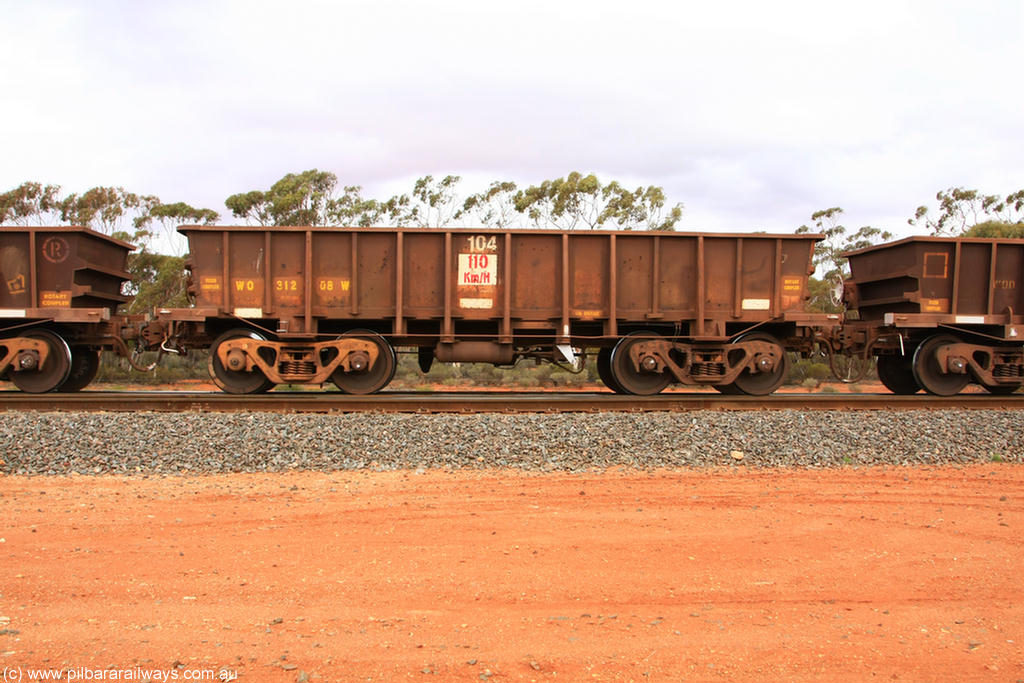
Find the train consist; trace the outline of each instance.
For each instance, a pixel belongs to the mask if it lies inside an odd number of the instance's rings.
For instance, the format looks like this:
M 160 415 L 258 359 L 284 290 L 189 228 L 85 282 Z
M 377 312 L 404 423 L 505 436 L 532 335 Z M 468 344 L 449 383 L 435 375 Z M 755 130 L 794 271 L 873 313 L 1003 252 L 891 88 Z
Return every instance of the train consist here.
M 1024 240 L 912 238 L 850 254 L 852 277 L 845 284 L 846 317 L 806 311 L 815 235 L 387 229 L 193 226 L 181 228 L 190 245 L 190 308 L 161 309 L 146 317 L 118 314 L 130 245 L 83 228 L 0 228 L 0 377 L 29 392 L 78 391 L 95 378 L 100 350 L 111 350 L 132 360 L 138 351 L 156 349 L 173 353 L 208 349 L 211 377 L 224 392 L 264 392 L 278 384 L 334 384 L 345 393 L 373 393 L 388 385 L 396 368 L 396 349 L 414 351 L 424 372 L 436 361 L 512 364 L 525 357 L 580 368 L 594 350 L 601 380 L 617 393 L 650 395 L 672 384 L 712 386 L 725 393 L 768 395 L 784 382 L 792 354 L 830 353 L 877 359 L 879 379 L 895 393 L 954 394 L 973 380 L 995 394 L 1013 391 L 1024 382 L 1022 296 L 1016 285 L 1024 267 Z

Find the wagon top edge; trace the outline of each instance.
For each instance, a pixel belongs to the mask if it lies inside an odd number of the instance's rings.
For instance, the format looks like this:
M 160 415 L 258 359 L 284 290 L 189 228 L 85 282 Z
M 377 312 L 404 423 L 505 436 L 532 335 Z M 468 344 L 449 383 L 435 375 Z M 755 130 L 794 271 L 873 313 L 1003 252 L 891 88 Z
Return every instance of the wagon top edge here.
M 952 237 L 930 236 L 911 236 L 902 239 L 842 253 L 841 256 L 846 257 L 854 256 L 890 248 L 896 246 L 914 243 L 953 244 L 959 243 L 964 244 L 1001 244 L 1024 245 L 1024 239 L 999 237 L 995 238 L 977 237 Z
M 33 232 L 85 234 L 92 238 L 96 238 L 129 250 L 136 250 L 137 246 L 127 242 L 84 226 L 65 225 L 57 226 L 34 226 L 0 225 L 0 232 L 16 232 L 29 233 Z
M 364 227 L 342 226 L 306 226 L 182 225 L 177 228 L 180 233 L 195 232 L 337 232 L 422 234 L 426 233 L 487 234 L 599 236 L 610 235 L 633 237 L 646 236 L 654 236 L 675 239 L 688 237 L 725 238 L 760 238 L 805 240 L 809 239 L 817 241 L 824 239 L 824 234 L 810 233 L 801 234 L 756 232 L 736 233 L 731 232 L 647 231 L 573 230 L 539 229 L 524 228 L 512 229 L 477 227 L 441 228 L 423 227 Z

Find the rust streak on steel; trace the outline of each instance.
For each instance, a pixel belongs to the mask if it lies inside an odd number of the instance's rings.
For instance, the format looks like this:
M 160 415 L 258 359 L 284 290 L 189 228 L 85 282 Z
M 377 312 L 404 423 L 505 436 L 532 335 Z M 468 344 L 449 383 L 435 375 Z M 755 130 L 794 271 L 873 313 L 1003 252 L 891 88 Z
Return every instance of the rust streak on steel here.
M 20 411 L 71 412 L 116 411 L 188 412 L 193 411 L 224 412 L 343 413 L 349 412 L 468 413 L 597 412 L 648 411 L 686 412 L 700 410 L 735 411 L 790 410 L 876 410 L 961 409 L 1024 410 L 1024 394 L 997 396 L 982 394 L 965 394 L 949 397 L 882 394 L 782 394 L 768 398 L 701 393 L 670 393 L 647 397 L 618 395 L 605 392 L 586 393 L 570 392 L 460 392 L 424 394 L 417 392 L 389 392 L 364 396 L 327 392 L 276 392 L 264 395 L 244 396 L 211 392 L 116 392 L 88 391 L 72 394 L 27 394 L 11 391 L 0 391 L 0 412 Z

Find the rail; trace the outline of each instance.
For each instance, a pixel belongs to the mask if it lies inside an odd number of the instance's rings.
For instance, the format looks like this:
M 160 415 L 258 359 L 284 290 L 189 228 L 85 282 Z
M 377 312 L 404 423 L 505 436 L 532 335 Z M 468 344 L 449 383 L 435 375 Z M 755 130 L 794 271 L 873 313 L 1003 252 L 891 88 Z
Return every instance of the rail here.
M 646 397 L 628 396 L 606 393 L 553 392 L 448 393 L 388 392 L 365 396 L 350 395 L 333 392 L 273 392 L 261 395 L 243 396 L 213 392 L 121 392 L 87 391 L 71 394 L 27 394 L 15 391 L 0 391 L 0 411 L 81 412 L 111 411 L 122 412 L 241 412 L 334 413 L 372 412 L 409 413 L 640 412 L 645 411 L 684 412 L 703 410 L 728 411 L 805 410 L 858 410 L 971 409 L 1024 410 L 1024 392 L 1004 397 L 981 394 L 964 394 L 947 397 L 925 395 L 903 396 L 891 394 L 778 394 L 770 397 L 734 396 L 706 393 L 673 393 Z

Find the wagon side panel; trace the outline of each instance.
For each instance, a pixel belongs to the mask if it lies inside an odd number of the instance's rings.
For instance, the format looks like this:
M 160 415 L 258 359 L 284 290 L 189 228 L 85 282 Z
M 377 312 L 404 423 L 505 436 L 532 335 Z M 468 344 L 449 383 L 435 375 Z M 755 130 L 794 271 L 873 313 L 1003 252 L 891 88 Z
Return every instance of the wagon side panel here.
M 228 286 L 224 246 L 226 239 L 226 233 L 222 231 L 182 231 L 188 237 L 189 249 L 189 265 L 192 275 L 191 291 L 195 297 L 196 308 L 226 308 L 228 303 Z
M 411 232 L 404 234 L 403 255 L 403 286 L 404 298 L 403 315 L 415 320 L 428 320 L 441 318 L 445 311 L 445 234 L 435 231 L 424 231 L 416 233 Z
M 341 319 L 350 318 L 353 314 L 354 301 L 353 296 L 353 232 L 333 232 L 317 231 L 312 234 L 311 255 L 312 269 L 311 280 L 312 314 L 319 319 Z
M 511 315 L 514 319 L 529 321 L 550 321 L 560 318 L 562 303 L 562 236 L 542 233 L 536 234 L 513 233 L 511 240 L 511 254 L 512 274 L 509 285 L 511 289 Z
M 267 276 L 266 232 L 247 231 L 228 233 L 228 251 L 227 274 L 228 299 L 227 312 L 243 318 L 262 318 L 271 305 L 266 296 Z
M 1024 311 L 1024 252 L 1024 244 L 1020 243 L 999 244 L 993 272 L 992 293 L 992 304 L 990 314 L 1010 314 L 1021 315 Z
M 723 237 L 706 237 L 701 240 L 703 252 L 701 261 L 703 265 L 700 274 L 703 281 L 703 314 L 699 317 L 710 320 L 737 319 L 743 310 L 751 310 L 751 301 L 763 299 L 763 292 L 755 288 L 749 269 L 756 266 L 753 259 L 747 260 L 743 238 Z M 748 298 L 747 302 L 742 301 L 744 296 Z M 755 303 L 754 308 L 763 308 Z
M 654 296 L 651 273 L 653 272 L 655 253 L 653 241 L 647 235 L 621 235 L 617 240 L 617 258 L 615 266 L 617 287 L 614 293 L 616 311 L 618 319 L 626 323 L 646 321 Z
M 698 239 L 689 237 L 651 237 L 657 240 L 656 248 L 658 252 L 657 297 L 657 307 L 652 309 L 651 315 L 673 320 L 691 320 L 697 316 L 698 276 Z
M 396 307 L 396 265 L 397 255 L 396 246 L 397 238 L 395 232 L 366 232 L 352 234 L 357 235 L 356 250 L 356 277 L 354 283 L 354 295 L 358 306 L 352 315 L 362 318 L 382 319 L 395 317 Z
M 33 227 L 29 228 L 2 229 L 0 236 L 0 308 L 23 309 L 105 309 L 112 314 L 121 303 L 130 299 L 120 292 L 128 277 L 127 260 L 131 245 L 84 228 L 74 227 Z
M 609 294 L 610 290 L 609 267 L 610 263 L 611 241 L 610 235 L 571 235 L 569 241 L 569 295 L 570 319 L 581 321 L 605 320 L 610 314 Z
M 6 231 L 0 231 L 0 278 L 2 282 L 0 289 L 0 309 L 26 309 L 34 306 L 34 282 L 30 256 L 29 233 L 22 231 Z

